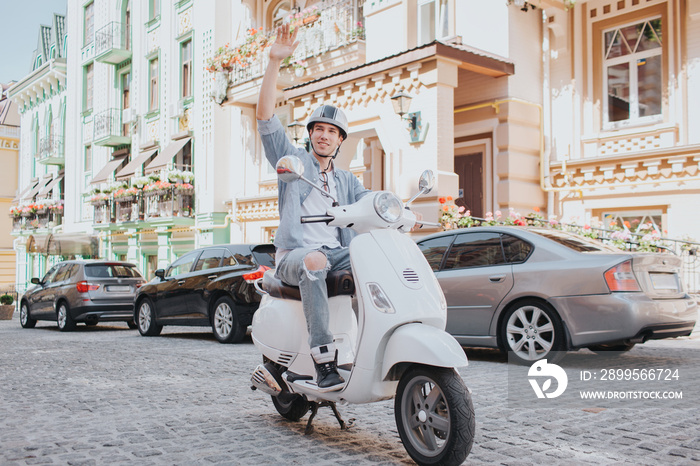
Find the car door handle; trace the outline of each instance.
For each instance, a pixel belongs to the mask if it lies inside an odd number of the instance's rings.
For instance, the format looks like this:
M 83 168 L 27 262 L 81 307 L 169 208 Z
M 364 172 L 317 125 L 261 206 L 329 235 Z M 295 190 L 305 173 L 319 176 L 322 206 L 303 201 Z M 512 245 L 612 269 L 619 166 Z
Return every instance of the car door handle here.
M 180 286 L 186 283 L 186 280 L 178 280 L 178 285 L 180 285 Z
M 209 276 L 208 275 L 208 279 L 212 280 L 213 279 L 218 278 L 218 275 L 214 274 Z
M 497 283 L 502 282 L 505 280 L 506 276 L 505 274 L 500 274 L 502 275 L 496 275 L 489 277 L 489 280 L 492 282 Z

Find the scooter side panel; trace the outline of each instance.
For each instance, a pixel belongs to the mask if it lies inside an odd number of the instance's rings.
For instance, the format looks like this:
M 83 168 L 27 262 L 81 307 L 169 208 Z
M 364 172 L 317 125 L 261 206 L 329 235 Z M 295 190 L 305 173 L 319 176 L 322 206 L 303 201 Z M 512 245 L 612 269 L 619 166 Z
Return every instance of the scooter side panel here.
M 401 362 L 408 362 L 440 367 L 464 367 L 468 365 L 468 361 L 464 351 L 456 340 L 445 331 L 417 323 L 412 323 L 400 327 L 395 330 L 388 341 L 385 352 L 382 370 L 382 380 L 386 377 L 392 367 Z
M 253 318 L 252 335 L 254 343 L 265 356 L 299 374 L 316 375 L 308 343 L 308 331 L 301 301 L 280 299 L 264 296 Z M 354 363 L 355 355 L 354 349 L 357 341 L 357 321 L 352 308 L 352 298 L 348 296 L 337 296 L 329 299 L 329 322 L 339 353 L 338 364 Z

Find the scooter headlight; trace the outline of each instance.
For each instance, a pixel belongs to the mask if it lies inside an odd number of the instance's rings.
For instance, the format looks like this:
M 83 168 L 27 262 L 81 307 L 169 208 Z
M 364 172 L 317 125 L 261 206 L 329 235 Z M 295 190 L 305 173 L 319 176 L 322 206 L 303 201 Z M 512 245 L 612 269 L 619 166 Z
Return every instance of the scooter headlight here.
M 394 223 L 400 220 L 402 213 L 403 205 L 401 201 L 397 196 L 390 192 L 381 192 L 374 197 L 374 206 L 377 213 L 382 219 L 388 223 Z

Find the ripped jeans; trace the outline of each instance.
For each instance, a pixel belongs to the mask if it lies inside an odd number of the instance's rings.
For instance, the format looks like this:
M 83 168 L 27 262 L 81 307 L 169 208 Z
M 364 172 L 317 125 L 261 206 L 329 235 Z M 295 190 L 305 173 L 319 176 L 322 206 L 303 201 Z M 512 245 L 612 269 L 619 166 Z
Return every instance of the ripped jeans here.
M 277 265 L 276 272 L 277 277 L 285 283 L 299 287 L 309 335 L 309 346 L 312 348 L 333 343 L 333 336 L 329 328 L 329 313 L 327 289 L 325 280 L 329 271 L 344 270 L 351 270 L 349 254 L 349 249 L 345 247 L 331 249 L 324 246 L 319 249 L 312 249 L 300 248 L 289 251 Z M 326 256 L 327 262 L 325 269 L 315 271 L 307 271 L 304 261 L 306 255 L 317 250 Z

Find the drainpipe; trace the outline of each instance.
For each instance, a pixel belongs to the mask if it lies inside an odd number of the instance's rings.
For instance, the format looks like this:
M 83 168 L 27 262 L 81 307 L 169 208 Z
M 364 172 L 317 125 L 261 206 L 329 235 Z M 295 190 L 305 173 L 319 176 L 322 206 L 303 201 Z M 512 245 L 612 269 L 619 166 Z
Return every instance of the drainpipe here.
M 541 128 L 543 143 L 542 148 L 543 152 L 540 158 L 541 186 L 544 186 L 546 181 L 550 180 L 551 134 L 551 103 L 550 80 L 550 61 L 551 53 L 550 48 L 549 31 L 547 25 L 547 15 L 544 9 L 542 9 L 542 20 L 541 24 L 542 42 L 542 62 L 543 84 L 542 90 L 543 94 L 542 100 L 543 104 L 541 111 Z M 547 194 L 547 211 L 550 215 L 554 213 L 554 207 L 555 193 L 551 190 L 544 190 Z M 560 211 L 555 213 L 560 216 Z

